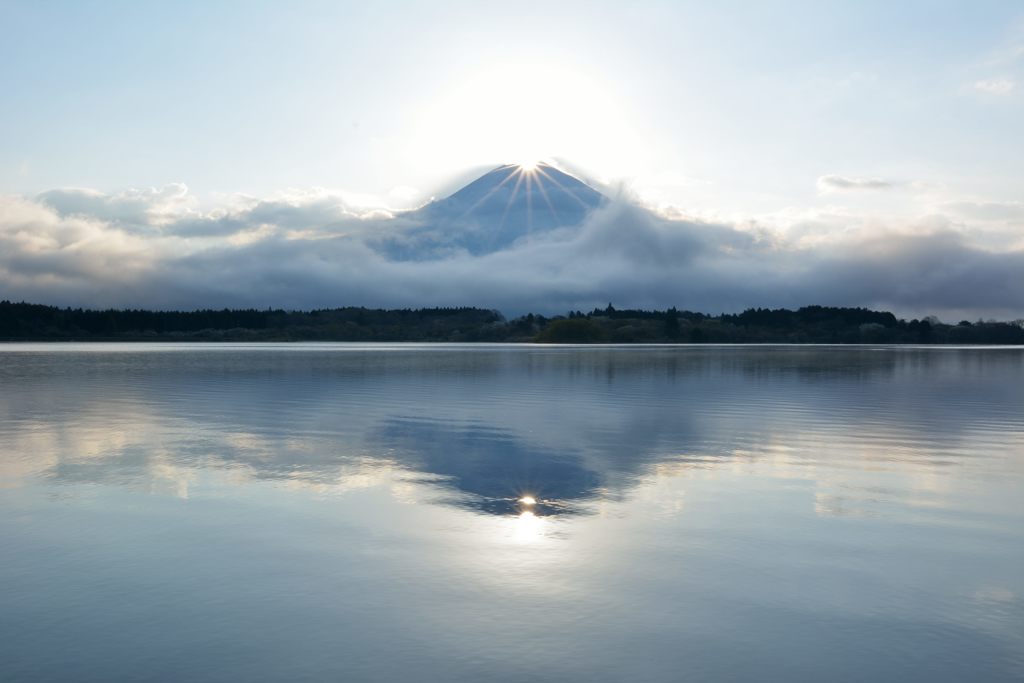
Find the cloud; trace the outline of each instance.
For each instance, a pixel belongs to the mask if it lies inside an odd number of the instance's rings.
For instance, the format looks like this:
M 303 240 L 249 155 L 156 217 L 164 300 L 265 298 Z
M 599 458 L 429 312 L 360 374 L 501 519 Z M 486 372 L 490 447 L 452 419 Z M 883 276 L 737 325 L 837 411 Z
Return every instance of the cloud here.
M 974 89 L 980 92 L 993 95 L 1006 95 L 1013 91 L 1015 84 L 1013 80 L 1006 78 L 994 78 L 990 79 L 984 79 L 976 81 L 973 85 Z
M 194 210 L 194 198 L 188 195 L 188 188 L 182 183 L 172 183 L 159 188 L 130 189 L 118 194 L 111 195 L 89 189 L 75 188 L 64 188 L 51 190 L 37 195 L 37 201 L 52 208 L 62 217 L 75 216 L 86 216 L 107 221 L 122 226 L 147 229 L 178 219 Z
M 595 211 L 581 227 L 525 238 L 500 251 L 474 256 L 455 246 L 433 260 L 395 261 L 373 246 L 382 238 L 417 226 L 415 213 L 359 213 L 338 193 L 323 190 L 291 191 L 269 198 L 235 197 L 204 213 L 186 194 L 166 189 L 110 195 L 84 190 L 47 192 L 35 198 L 0 197 L 0 298 L 79 306 L 121 306 L 187 309 L 210 306 L 307 308 L 358 305 L 389 307 L 463 305 L 493 307 L 512 315 L 528 311 L 556 313 L 614 302 L 618 306 L 677 307 L 710 312 L 732 311 L 751 306 L 849 305 L 886 308 L 910 315 L 971 311 L 978 315 L 1019 317 L 1024 305 L 1024 250 L 985 248 L 946 219 L 892 226 L 876 221 L 847 226 L 842 216 L 822 217 L 816 224 L 814 241 L 759 225 L 756 230 L 724 223 L 660 216 L 628 201 L 616 200 Z M 961 202 L 947 208 L 953 214 L 1017 211 L 1020 206 Z
M 1004 202 L 982 201 L 953 201 L 942 203 L 941 209 L 968 218 L 989 221 L 1024 221 L 1024 202 L 1016 201 Z
M 824 193 L 851 191 L 873 191 L 893 189 L 902 183 L 875 178 L 866 178 L 835 175 L 826 175 L 818 178 L 817 185 L 819 192 Z
M 307 190 L 292 190 L 264 199 L 239 196 L 232 198 L 231 206 L 204 214 L 196 213 L 164 226 L 165 232 L 185 237 L 203 237 L 228 236 L 260 229 L 270 228 L 272 232 L 300 232 L 307 235 L 343 234 L 358 226 L 364 217 L 386 217 L 391 215 L 386 213 L 359 211 L 348 204 L 341 194 L 318 188 Z
M 124 297 L 124 287 L 138 284 L 155 267 L 163 254 L 170 253 L 158 243 L 101 220 L 85 215 L 62 216 L 51 207 L 25 198 L 0 198 L 0 292 L 13 297 L 23 291 L 26 297 L 43 297 L 37 300 L 68 300 L 96 295 L 110 303 Z

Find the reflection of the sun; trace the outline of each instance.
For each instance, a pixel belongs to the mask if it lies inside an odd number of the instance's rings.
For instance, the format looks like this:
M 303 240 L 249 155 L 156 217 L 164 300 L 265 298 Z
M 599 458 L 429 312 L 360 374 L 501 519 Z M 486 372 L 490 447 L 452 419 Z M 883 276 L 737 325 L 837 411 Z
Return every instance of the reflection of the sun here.
M 544 538 L 547 524 L 545 519 L 536 515 L 532 511 L 526 510 L 521 513 L 516 517 L 512 518 L 511 539 L 515 542 L 525 544 L 534 543 Z
M 543 539 L 547 534 L 547 529 L 550 520 L 542 514 L 538 514 L 539 508 L 543 507 L 535 496 L 523 493 L 516 501 L 519 505 L 518 515 L 507 517 L 512 527 L 508 537 L 514 542 L 522 544 L 531 544 Z

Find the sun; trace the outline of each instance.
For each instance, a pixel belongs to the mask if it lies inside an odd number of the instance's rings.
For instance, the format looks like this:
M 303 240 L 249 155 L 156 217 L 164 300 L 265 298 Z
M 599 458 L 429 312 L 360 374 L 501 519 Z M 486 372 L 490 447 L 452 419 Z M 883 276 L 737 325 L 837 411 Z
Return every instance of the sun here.
M 394 139 L 403 158 L 415 166 L 456 170 L 523 160 L 514 167 L 528 179 L 544 171 L 544 160 L 565 159 L 582 168 L 611 177 L 632 174 L 645 167 L 648 146 L 635 128 L 638 116 L 632 111 L 630 98 L 600 72 L 561 56 L 538 54 L 527 58 L 483 60 L 460 72 L 452 72 L 430 95 L 411 110 L 409 134 Z

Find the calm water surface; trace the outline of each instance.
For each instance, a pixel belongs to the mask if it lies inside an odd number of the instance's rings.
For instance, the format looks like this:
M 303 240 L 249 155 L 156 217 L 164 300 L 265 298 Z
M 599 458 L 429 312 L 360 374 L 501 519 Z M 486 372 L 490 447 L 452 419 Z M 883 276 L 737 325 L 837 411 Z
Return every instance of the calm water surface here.
M 734 347 L 612 348 L 392 345 L 96 345 L 0 345 L 0 680 L 676 681 L 1024 681 L 1024 349 Z

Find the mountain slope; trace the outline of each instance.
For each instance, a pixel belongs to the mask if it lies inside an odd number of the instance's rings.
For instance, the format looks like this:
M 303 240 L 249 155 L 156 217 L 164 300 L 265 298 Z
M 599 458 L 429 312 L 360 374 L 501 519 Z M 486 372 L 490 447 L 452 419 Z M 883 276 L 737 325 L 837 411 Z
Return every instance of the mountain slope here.
M 401 221 L 404 228 L 377 243 L 379 250 L 395 260 L 427 260 L 462 250 L 477 255 L 499 251 L 519 242 L 556 230 L 580 225 L 589 213 L 606 201 L 604 196 L 578 179 L 545 163 L 531 168 L 510 164 L 498 167 L 449 196 L 404 215 Z

